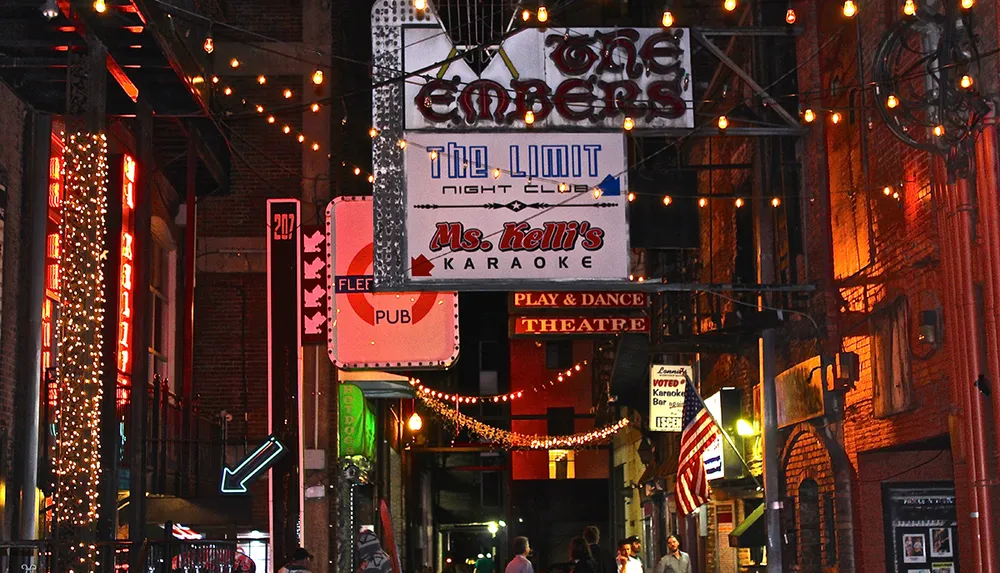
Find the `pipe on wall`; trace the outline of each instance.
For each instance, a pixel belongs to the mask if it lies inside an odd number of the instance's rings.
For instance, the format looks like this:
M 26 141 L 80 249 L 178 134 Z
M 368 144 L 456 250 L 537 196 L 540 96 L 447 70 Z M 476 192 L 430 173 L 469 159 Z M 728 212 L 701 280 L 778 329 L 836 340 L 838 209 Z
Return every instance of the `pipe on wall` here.
M 938 212 L 939 224 L 942 247 L 942 264 L 945 301 L 945 321 L 949 337 L 954 337 L 954 348 L 957 354 L 968 348 L 967 333 L 962 324 L 959 288 L 960 264 L 959 259 L 958 234 L 955 229 L 956 198 L 953 185 L 946 183 L 948 177 L 941 161 L 935 161 L 932 171 L 935 183 L 934 189 L 942 200 Z M 969 491 L 975 482 L 978 478 L 976 461 L 971 452 L 973 437 L 971 415 L 964 380 L 968 377 L 967 362 L 962 359 L 955 359 L 955 377 L 951 385 L 952 404 L 962 412 L 959 418 L 961 435 L 959 456 L 967 465 L 967 484 L 957 485 L 956 489 Z M 977 547 L 981 538 L 981 522 L 975 518 L 968 522 L 972 539 L 970 547 Z M 973 490 L 969 496 L 970 514 L 979 513 L 979 502 L 977 496 Z M 976 549 L 973 553 L 974 571 L 981 571 L 981 557 Z

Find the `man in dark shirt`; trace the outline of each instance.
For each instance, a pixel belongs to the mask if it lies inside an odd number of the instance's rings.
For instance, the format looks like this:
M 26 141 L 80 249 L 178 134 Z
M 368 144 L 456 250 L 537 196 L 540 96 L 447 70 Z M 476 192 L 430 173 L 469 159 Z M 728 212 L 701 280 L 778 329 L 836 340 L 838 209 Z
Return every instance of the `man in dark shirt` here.
M 600 530 L 595 526 L 587 526 L 583 532 L 583 537 L 589 545 L 593 557 L 597 564 L 597 568 L 596 573 L 617 573 L 617 567 L 614 554 L 613 554 L 600 546 Z
M 667 554 L 660 560 L 655 573 L 691 573 L 691 565 L 690 556 L 686 553 L 680 550 L 680 545 L 679 540 L 676 535 L 670 535 L 667 540 Z

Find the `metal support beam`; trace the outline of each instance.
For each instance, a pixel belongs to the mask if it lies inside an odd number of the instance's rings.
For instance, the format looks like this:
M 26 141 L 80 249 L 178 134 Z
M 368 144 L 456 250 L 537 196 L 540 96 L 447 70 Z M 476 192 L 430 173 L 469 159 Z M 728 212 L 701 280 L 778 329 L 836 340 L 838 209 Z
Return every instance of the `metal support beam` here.
M 801 130 L 801 124 L 798 119 L 786 110 L 762 87 L 743 69 L 702 33 L 696 30 L 692 30 L 692 37 L 727 66 L 738 76 L 746 82 L 767 104 L 776 113 L 790 126 L 799 131 Z
M 802 34 L 805 30 L 800 26 L 738 26 L 736 27 L 719 28 L 707 27 L 695 27 L 691 28 L 692 34 L 697 33 L 706 36 L 727 36 L 750 37 L 780 37 L 797 36 Z
M 784 135 L 798 136 L 803 134 L 805 130 L 797 121 L 794 127 L 780 125 L 748 127 L 731 127 L 723 131 L 718 129 L 715 125 L 703 126 L 699 127 L 694 130 L 682 128 L 674 128 L 642 130 L 642 137 L 665 137 L 670 138 L 693 137 L 755 137 L 759 136 Z

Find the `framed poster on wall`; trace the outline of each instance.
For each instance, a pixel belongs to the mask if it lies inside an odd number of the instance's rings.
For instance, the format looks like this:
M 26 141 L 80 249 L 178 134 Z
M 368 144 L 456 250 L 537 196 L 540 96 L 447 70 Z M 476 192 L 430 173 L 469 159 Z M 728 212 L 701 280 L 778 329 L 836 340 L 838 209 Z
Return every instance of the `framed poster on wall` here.
M 883 484 L 883 509 L 885 533 L 887 570 L 896 573 L 959 573 L 957 549 L 957 526 L 954 485 L 946 482 L 925 482 L 927 483 Z

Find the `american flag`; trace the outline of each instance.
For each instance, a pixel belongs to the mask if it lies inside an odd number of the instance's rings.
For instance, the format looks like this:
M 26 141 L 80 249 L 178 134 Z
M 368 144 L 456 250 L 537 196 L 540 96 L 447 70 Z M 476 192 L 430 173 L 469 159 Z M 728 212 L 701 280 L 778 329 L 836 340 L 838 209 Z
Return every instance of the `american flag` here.
M 712 417 L 705 407 L 693 384 L 689 380 L 686 386 L 683 410 L 683 426 L 677 478 L 675 491 L 678 508 L 682 515 L 688 515 L 709 500 L 709 488 L 702 455 L 705 450 L 712 442 L 718 431 Z

